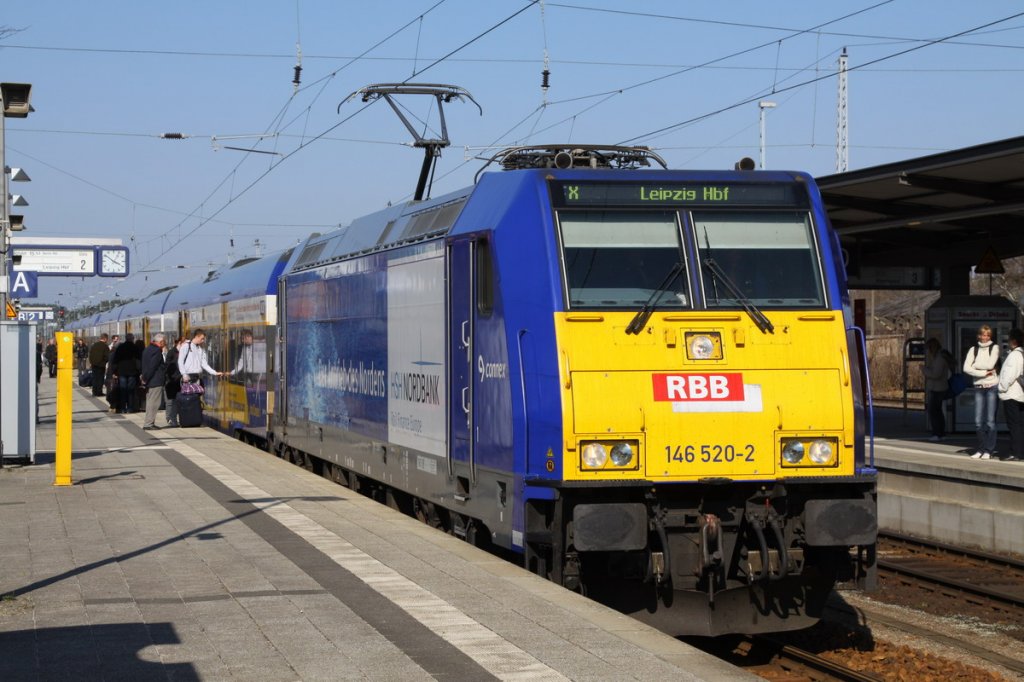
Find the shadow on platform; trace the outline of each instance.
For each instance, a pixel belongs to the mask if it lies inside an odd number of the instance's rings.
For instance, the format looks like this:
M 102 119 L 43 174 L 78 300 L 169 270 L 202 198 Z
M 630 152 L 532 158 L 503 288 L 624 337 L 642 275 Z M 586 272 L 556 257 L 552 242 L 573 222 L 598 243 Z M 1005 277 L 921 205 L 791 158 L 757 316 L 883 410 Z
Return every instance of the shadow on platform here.
M 0 680 L 148 680 L 161 679 L 196 681 L 200 679 L 191 663 L 166 663 L 142 660 L 139 652 L 153 645 L 176 645 L 182 642 L 169 622 L 151 623 L 119 623 L 45 628 L 0 632 Z M 149 657 L 158 659 L 157 652 L 150 652 Z

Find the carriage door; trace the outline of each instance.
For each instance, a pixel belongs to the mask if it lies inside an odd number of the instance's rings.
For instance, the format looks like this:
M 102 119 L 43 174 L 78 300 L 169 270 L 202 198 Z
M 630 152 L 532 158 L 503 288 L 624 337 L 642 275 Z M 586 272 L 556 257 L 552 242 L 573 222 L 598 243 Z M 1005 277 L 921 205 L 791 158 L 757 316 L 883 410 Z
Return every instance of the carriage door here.
M 476 278 L 475 265 L 476 240 L 471 237 L 448 242 L 448 270 L 449 328 L 448 332 L 449 376 L 449 410 L 448 415 L 449 475 L 458 475 L 471 484 L 475 482 L 474 391 L 474 325 Z
M 268 404 L 268 424 L 274 427 L 275 434 L 279 439 L 284 431 L 284 426 L 288 420 L 288 393 L 286 389 L 287 375 L 287 364 L 284 360 L 287 356 L 286 332 L 287 328 L 287 283 L 284 277 L 280 277 L 277 282 L 276 319 L 268 319 L 268 323 L 277 325 L 271 328 L 277 336 L 274 340 L 272 366 L 267 376 Z

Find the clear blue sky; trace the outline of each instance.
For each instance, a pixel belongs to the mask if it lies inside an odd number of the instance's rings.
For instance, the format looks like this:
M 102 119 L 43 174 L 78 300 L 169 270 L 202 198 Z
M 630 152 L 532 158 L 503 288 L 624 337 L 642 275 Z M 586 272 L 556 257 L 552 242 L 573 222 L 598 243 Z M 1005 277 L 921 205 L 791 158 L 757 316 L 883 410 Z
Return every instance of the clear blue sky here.
M 678 168 L 730 168 L 740 156 L 759 157 L 758 99 L 778 103 L 767 115 L 767 167 L 823 175 L 835 172 L 837 58 L 845 45 L 849 54 L 849 156 L 851 170 L 1020 135 L 1024 94 L 1024 7 L 1017 1 L 894 0 L 890 2 L 708 2 L 587 0 L 535 3 L 524 0 L 407 0 L 370 3 L 335 0 L 180 0 L 174 3 L 38 1 L 6 4 L 0 26 L 18 31 L 0 40 L 0 80 L 32 83 L 34 112 L 28 119 L 7 119 L 7 165 L 26 169 L 33 182 L 11 187 L 31 202 L 23 211 L 29 236 L 122 238 L 132 251 L 135 274 L 126 280 L 41 278 L 41 300 L 73 306 L 90 295 L 133 297 L 238 258 L 287 248 L 313 231 L 325 231 L 411 195 L 423 155 L 386 103 L 339 102 L 366 84 L 404 81 L 454 84 L 469 90 L 484 110 L 455 102 L 445 110 L 452 144 L 439 163 L 434 195 L 467 185 L 483 162 L 475 159 L 505 145 L 574 142 L 647 144 Z M 438 122 L 425 100 L 404 100 L 420 126 Z M 292 81 L 298 43 L 302 53 L 302 85 L 296 93 Z M 551 74 L 546 97 L 539 86 L 546 53 Z M 277 151 L 280 155 L 246 154 L 223 146 Z M 186 140 L 160 139 L 161 133 L 184 133 Z M 272 138 L 235 137 L 276 132 Z

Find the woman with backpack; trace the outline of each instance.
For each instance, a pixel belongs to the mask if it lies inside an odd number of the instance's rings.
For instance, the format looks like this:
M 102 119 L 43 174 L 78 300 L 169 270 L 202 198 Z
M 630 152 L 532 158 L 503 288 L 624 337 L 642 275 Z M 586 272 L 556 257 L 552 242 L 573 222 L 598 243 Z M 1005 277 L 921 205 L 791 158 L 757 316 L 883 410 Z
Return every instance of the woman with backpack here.
M 964 361 L 963 372 L 973 378 L 975 409 L 975 421 L 978 445 L 975 453 L 971 455 L 972 459 L 990 459 L 995 449 L 997 434 L 995 424 L 999 380 L 997 366 L 1000 360 L 1000 351 L 993 340 L 991 326 L 983 325 L 978 329 L 977 343 L 970 348 Z

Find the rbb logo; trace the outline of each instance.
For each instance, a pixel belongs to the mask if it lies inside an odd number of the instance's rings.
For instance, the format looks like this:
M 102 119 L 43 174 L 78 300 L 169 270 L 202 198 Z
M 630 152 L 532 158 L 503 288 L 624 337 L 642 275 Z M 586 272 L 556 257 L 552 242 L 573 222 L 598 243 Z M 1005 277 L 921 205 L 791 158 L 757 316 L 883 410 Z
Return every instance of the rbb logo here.
M 741 373 L 711 374 L 688 373 L 690 374 L 652 374 L 654 399 L 658 401 L 680 402 L 685 401 L 744 401 L 744 387 Z

